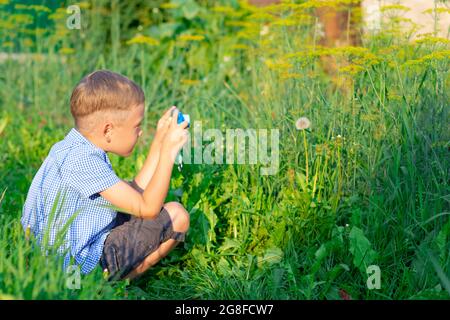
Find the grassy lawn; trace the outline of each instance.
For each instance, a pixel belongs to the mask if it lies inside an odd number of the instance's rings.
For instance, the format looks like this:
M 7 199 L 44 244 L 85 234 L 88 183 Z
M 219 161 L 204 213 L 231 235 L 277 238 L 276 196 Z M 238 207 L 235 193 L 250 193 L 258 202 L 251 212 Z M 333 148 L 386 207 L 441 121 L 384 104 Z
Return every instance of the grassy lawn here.
M 341 299 L 347 294 L 354 299 L 450 299 L 449 138 L 450 40 L 429 34 L 410 39 L 412 23 L 401 20 L 402 8 L 385 9 L 384 14 L 389 17 L 379 33 L 363 35 L 361 47 L 324 48 L 318 44 L 319 33 L 313 11 L 316 1 L 301 1 L 258 10 L 239 1 L 187 1 L 180 7 L 181 1 L 136 1 L 132 6 L 105 0 L 81 3 L 81 29 L 68 29 L 66 7 L 70 4 L 31 7 L 24 2 L 0 0 L 0 51 L 7 55 L 0 60 L 0 298 L 40 299 Z M 115 171 L 122 179 L 132 179 L 142 165 L 150 147 L 157 120 L 167 108 L 175 104 L 194 121 L 201 121 L 204 129 L 256 129 L 279 130 L 279 167 L 273 175 L 261 175 L 261 164 L 185 164 L 181 172 L 174 168 L 168 201 L 180 201 L 191 214 L 191 226 L 185 242 L 139 280 L 107 283 L 100 269 L 82 278 L 80 290 L 71 290 L 57 257 L 44 257 L 32 240 L 27 239 L 20 224 L 21 211 L 32 179 L 54 143 L 62 139 L 73 126 L 69 108 L 70 93 L 80 78 L 96 69 L 107 69 L 124 74 L 143 87 L 146 97 L 145 130 L 133 154 L 127 158 L 109 155 Z M 370 290 L 367 285 L 370 265 L 378 266 L 381 274 L 381 288 Z M 324 72 L 322 61 L 326 58 L 335 60 L 338 68 L 334 75 Z M 309 128 L 301 130 L 295 124 L 302 116 L 310 120 Z M 450 15 L 448 3 L 429 14 Z

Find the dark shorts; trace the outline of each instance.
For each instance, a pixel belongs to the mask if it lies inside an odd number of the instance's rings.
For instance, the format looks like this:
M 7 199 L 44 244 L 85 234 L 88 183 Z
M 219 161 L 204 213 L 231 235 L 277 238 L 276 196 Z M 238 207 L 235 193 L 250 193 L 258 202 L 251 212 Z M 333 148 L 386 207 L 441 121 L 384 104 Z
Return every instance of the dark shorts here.
M 115 226 L 111 231 L 105 241 L 102 256 L 100 260 L 100 265 L 103 270 L 107 269 L 109 274 L 109 279 L 121 279 L 142 263 L 145 258 L 159 247 L 161 243 L 165 242 L 169 239 L 174 239 L 178 241 L 184 241 L 185 237 L 185 233 L 181 232 L 174 232 L 169 214 L 163 207 L 158 216 L 152 220 L 139 218 L 131 215 L 118 212 L 115 222 Z

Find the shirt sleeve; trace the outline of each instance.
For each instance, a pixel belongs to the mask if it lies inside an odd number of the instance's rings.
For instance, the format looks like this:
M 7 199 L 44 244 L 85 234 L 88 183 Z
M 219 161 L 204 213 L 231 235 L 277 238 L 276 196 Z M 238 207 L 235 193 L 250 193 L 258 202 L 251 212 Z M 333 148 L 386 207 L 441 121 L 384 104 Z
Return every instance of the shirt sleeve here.
M 82 196 L 87 198 L 111 187 L 122 180 L 114 172 L 110 164 L 105 161 L 106 154 L 102 154 L 94 151 L 86 152 L 79 157 L 72 157 L 73 160 L 68 162 L 64 167 L 63 165 L 62 175 L 68 185 L 79 192 Z

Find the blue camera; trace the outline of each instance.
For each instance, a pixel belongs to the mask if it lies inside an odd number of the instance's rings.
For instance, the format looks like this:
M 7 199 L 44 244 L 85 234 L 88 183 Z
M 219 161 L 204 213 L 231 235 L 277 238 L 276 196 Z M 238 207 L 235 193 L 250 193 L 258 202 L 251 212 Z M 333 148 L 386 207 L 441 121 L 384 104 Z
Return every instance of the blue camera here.
M 179 124 L 186 120 L 188 122 L 188 126 L 187 126 L 189 129 L 190 125 L 190 116 L 188 115 L 183 115 L 181 111 L 179 111 L 177 121 L 178 125 Z

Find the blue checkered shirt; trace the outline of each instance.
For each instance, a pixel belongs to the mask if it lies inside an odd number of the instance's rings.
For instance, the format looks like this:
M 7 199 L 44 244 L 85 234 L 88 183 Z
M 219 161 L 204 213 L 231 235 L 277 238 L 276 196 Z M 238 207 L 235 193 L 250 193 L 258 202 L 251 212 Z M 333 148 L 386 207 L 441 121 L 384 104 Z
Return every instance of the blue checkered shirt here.
M 48 242 L 48 248 L 56 249 L 59 253 L 64 255 L 64 270 L 73 262 L 79 266 L 83 274 L 91 272 L 98 264 L 102 253 L 104 241 L 113 227 L 117 211 L 112 208 L 111 204 L 98 193 L 112 186 L 120 181 L 113 169 L 106 153 L 88 140 L 73 127 L 65 138 L 53 145 L 47 157 L 34 177 L 25 202 L 21 222 L 25 231 L 28 227 L 42 247 Z

